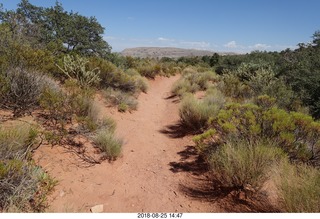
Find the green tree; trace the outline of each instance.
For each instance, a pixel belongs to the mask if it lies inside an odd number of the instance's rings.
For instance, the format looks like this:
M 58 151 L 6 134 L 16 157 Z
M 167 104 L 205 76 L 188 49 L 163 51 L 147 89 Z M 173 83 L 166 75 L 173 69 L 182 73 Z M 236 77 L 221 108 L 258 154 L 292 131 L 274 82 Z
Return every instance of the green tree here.
M 103 39 L 104 29 L 95 17 L 87 17 L 83 16 L 78 13 L 70 12 L 65 11 L 61 3 L 56 2 L 55 6 L 48 8 L 38 7 L 32 4 L 27 0 L 21 0 L 16 11 L 0 10 L 0 21 L 3 23 L 8 23 L 12 32 L 17 37 L 21 36 L 30 38 L 34 41 L 33 46 L 46 45 L 54 43 L 62 45 L 54 47 L 63 50 L 60 52 L 75 52 L 84 55 L 96 55 L 101 57 L 105 57 L 110 53 L 111 48 L 107 42 Z
M 218 53 L 214 53 L 210 58 L 209 63 L 211 67 L 212 67 L 219 63 L 219 54 Z
M 315 46 L 319 47 L 320 45 L 320 31 L 319 30 L 317 31 L 313 34 L 313 44 L 315 44 Z

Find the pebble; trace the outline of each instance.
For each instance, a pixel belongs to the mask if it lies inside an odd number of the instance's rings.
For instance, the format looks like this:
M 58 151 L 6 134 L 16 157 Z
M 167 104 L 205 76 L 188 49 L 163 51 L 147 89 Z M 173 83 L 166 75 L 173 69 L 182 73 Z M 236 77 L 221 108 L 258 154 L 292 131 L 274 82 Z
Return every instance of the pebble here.
M 103 211 L 104 206 L 101 204 L 100 205 L 96 205 L 90 208 L 90 211 L 93 213 L 102 213 Z

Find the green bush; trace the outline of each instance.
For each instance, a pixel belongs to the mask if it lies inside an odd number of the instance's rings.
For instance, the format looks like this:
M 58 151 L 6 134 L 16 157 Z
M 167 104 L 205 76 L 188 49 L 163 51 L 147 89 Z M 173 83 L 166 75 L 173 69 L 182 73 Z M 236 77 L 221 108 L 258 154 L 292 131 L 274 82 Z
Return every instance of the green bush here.
M 233 98 L 234 101 L 237 102 L 242 101 L 245 99 L 250 99 L 253 95 L 253 93 L 250 87 L 242 82 L 240 80 L 237 76 L 231 73 L 227 73 L 222 76 L 222 80 L 221 81 L 218 85 L 219 89 L 223 92 L 225 96 Z
M 47 111 L 48 118 L 56 124 L 59 123 L 63 124 L 69 120 L 70 120 L 72 115 L 72 111 L 69 104 L 68 103 L 68 95 L 63 91 L 59 89 L 56 89 L 48 87 L 43 92 L 40 98 L 40 105 L 43 109 Z
M 170 76 L 175 75 L 181 72 L 181 68 L 179 67 L 177 67 L 176 63 L 172 61 L 168 62 L 162 62 L 161 64 L 162 74 L 164 74 L 166 76 Z
M 218 79 L 215 73 L 210 71 L 206 71 L 204 72 L 199 72 L 192 74 L 185 74 L 184 76 L 187 80 L 191 82 L 191 84 L 196 84 L 199 86 L 200 90 L 206 90 L 209 86 L 209 82 L 214 83 L 218 82 Z
M 47 87 L 43 92 L 40 99 L 40 106 L 49 112 L 48 116 L 52 119 L 56 121 L 63 121 L 67 122 L 73 115 L 82 116 L 87 116 L 89 112 L 90 107 L 92 104 L 93 90 L 86 88 L 79 88 L 77 80 L 67 80 L 64 86 L 64 90 L 58 87 Z
M 184 94 L 189 93 L 194 93 L 199 90 L 200 90 L 200 87 L 196 84 L 191 84 L 191 82 L 186 79 L 182 78 L 174 83 L 172 88 L 171 91 L 172 94 L 182 97 Z
M 194 131 L 198 132 L 204 129 L 207 125 L 209 118 L 214 117 L 216 116 L 220 109 L 219 105 L 212 102 L 211 102 L 208 97 L 205 101 L 197 100 L 194 96 L 190 95 L 186 95 L 182 100 L 179 112 L 180 117 L 182 124 L 183 124 L 188 128 Z
M 234 103 L 236 104 L 229 104 L 223 109 L 218 113 L 217 120 L 217 129 L 220 130 L 223 135 L 230 139 L 235 138 L 241 138 L 250 140 L 251 139 L 256 139 L 261 133 L 261 125 L 259 120 L 260 118 L 260 109 L 258 106 L 251 104 L 240 104 Z
M 313 120 L 312 117 L 302 113 L 293 112 L 289 113 L 284 110 L 273 107 L 262 107 L 252 104 L 243 104 L 233 103 L 226 105 L 226 107 L 219 111 L 217 117 L 210 120 L 210 123 L 223 139 L 246 139 L 249 141 L 256 141 L 260 139 L 268 139 L 277 143 L 278 146 L 288 153 L 291 159 L 306 162 L 311 162 L 315 165 L 319 165 L 320 143 L 320 136 L 319 132 L 320 128 L 320 123 Z M 265 105 L 269 100 L 264 98 Z
M 215 178 L 220 184 L 223 187 L 228 187 L 237 190 L 241 190 L 251 192 L 256 192 L 260 190 L 264 183 L 269 177 L 270 170 L 283 159 L 285 159 L 285 155 L 282 150 L 268 143 L 262 142 L 257 142 L 253 144 L 247 141 L 229 141 L 212 153 L 209 159 L 209 163 L 213 171 Z
M 225 70 L 222 77 L 222 81 L 219 86 L 226 96 L 234 98 L 234 101 L 238 102 L 242 102 L 246 100 L 251 98 L 255 98 L 255 99 L 259 96 L 267 95 L 274 99 L 277 106 L 284 109 L 289 110 L 301 110 L 301 104 L 299 100 L 294 94 L 290 86 L 281 78 L 276 77 L 275 73 L 271 66 L 265 65 L 267 66 L 250 63 L 242 63 L 237 69 L 233 70 Z
M 211 84 L 215 83 L 219 80 L 214 72 L 207 71 L 205 72 L 196 72 L 192 69 L 186 68 L 182 75 L 182 77 L 176 82 L 174 84 L 171 90 L 171 92 L 175 95 L 182 96 L 186 93 L 194 93 L 201 90 L 203 91 L 208 89 L 209 88 Z
M 161 74 L 162 72 L 161 65 L 155 62 L 150 60 L 145 60 L 147 61 L 142 62 L 141 61 L 137 67 L 137 70 L 140 74 L 141 75 L 145 77 L 154 79 L 156 76 Z
M 276 177 L 276 182 L 278 189 L 279 196 L 282 209 L 287 212 L 313 213 L 320 212 L 320 170 L 306 165 L 293 165 L 285 161 L 278 169 Z
M 196 68 L 194 67 L 189 66 L 189 67 L 184 68 L 182 72 L 182 75 L 196 74 L 197 72 Z
M 101 58 L 97 57 L 91 57 L 87 60 L 89 61 L 87 64 L 87 65 L 89 69 L 93 69 L 98 68 L 100 71 L 99 78 L 100 76 L 100 84 L 103 88 L 104 86 L 104 84 L 108 84 L 110 83 L 110 79 L 114 73 L 115 72 L 117 71 L 117 67 L 111 62 Z
M 122 140 L 115 137 L 113 132 L 111 131 L 107 128 L 102 128 L 104 129 L 99 130 L 94 138 L 94 143 L 99 147 L 101 151 L 105 153 L 105 158 L 109 160 L 116 160 L 116 159 L 121 153 L 123 141 Z

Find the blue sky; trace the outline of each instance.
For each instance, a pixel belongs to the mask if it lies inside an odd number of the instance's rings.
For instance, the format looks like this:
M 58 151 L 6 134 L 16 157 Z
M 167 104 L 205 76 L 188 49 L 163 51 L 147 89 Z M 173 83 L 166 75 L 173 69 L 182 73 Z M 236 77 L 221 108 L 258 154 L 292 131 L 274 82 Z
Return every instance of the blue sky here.
M 217 51 L 249 52 L 255 50 L 279 51 L 288 48 L 295 48 L 298 43 L 311 41 L 311 37 L 316 30 L 320 30 L 320 0 L 76 0 L 60 0 L 65 10 L 77 12 L 86 16 L 95 16 L 105 29 L 105 39 L 113 47 L 112 51 L 118 52 L 126 48 L 145 46 L 152 46 L 190 48 Z M 55 4 L 55 0 L 28 0 L 33 4 L 40 6 L 50 6 Z M 20 0 L 0 0 L 6 9 L 14 9 Z

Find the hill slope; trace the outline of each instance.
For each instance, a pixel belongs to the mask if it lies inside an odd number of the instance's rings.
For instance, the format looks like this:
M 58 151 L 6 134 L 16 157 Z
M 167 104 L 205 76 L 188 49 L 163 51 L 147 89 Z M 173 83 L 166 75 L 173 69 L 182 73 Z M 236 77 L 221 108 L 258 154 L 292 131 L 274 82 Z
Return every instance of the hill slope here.
M 160 58 L 165 57 L 176 58 L 180 57 L 197 56 L 203 56 L 207 55 L 210 56 L 214 54 L 216 52 L 204 50 L 188 49 L 169 47 L 137 47 L 135 48 L 130 48 L 126 49 L 121 52 L 121 55 L 126 56 L 138 57 L 143 58 L 149 57 L 152 58 Z M 225 55 L 228 53 L 217 53 L 221 55 Z

